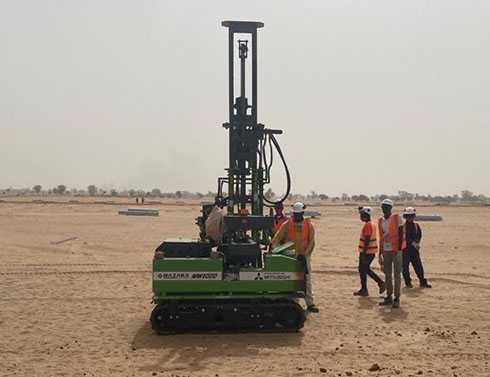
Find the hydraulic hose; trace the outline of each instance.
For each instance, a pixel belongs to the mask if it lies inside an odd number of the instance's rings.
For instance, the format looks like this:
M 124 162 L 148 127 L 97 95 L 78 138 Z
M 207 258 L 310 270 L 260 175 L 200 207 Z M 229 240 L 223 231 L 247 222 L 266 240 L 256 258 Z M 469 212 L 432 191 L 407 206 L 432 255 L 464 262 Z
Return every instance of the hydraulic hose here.
M 277 201 L 273 201 L 269 200 L 262 194 L 262 198 L 266 207 L 272 207 L 285 201 L 289 195 L 291 190 L 291 178 L 288 166 L 286 162 L 282 151 L 278 142 L 273 134 L 268 134 L 269 142 L 272 142 L 280 157 L 283 164 L 285 170 L 287 186 L 286 187 L 286 191 L 283 197 Z M 272 145 L 271 148 L 271 162 L 268 167 L 266 163 L 266 168 L 269 174 L 272 164 Z M 264 154 L 264 160 L 265 158 L 265 152 Z

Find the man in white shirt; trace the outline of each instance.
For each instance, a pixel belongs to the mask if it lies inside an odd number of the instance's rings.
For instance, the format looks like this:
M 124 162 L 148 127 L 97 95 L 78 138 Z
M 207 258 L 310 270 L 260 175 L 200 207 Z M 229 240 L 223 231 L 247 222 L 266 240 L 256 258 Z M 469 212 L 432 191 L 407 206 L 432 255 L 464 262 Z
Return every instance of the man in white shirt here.
M 380 263 L 384 271 L 387 296 L 383 299 L 385 300 L 379 305 L 392 305 L 393 308 L 399 308 L 400 304 L 402 263 L 403 259 L 402 254 L 403 232 L 403 222 L 400 216 L 392 213 L 393 201 L 389 199 L 384 199 L 381 205 L 383 216 L 379 218 L 378 225 L 380 240 Z M 394 300 L 392 296 L 394 292 Z

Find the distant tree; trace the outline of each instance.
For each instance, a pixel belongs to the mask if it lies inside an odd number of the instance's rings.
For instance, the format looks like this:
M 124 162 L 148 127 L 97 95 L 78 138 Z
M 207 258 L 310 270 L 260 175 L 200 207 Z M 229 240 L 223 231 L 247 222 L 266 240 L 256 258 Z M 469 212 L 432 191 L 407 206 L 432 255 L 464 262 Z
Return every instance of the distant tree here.
M 180 191 L 176 191 L 175 193 L 175 197 L 179 199 L 183 198 L 182 197 L 182 192 Z
M 151 192 L 151 196 L 156 197 L 161 197 L 162 195 L 161 190 L 157 188 L 154 188 Z
M 414 199 L 415 195 L 406 191 L 398 191 L 398 195 L 401 201 L 412 201 Z
M 463 201 L 470 201 L 475 200 L 476 197 L 475 196 L 472 191 L 467 190 L 463 190 L 462 192 L 461 190 L 461 197 Z
M 354 201 L 359 202 L 367 202 L 369 201 L 369 197 L 363 194 L 358 194 L 360 195 L 354 195 L 350 198 Z
M 113 197 L 119 196 L 118 195 L 118 194 L 117 190 L 113 189 L 110 191 L 110 195 Z
M 60 193 L 58 194 L 62 195 L 64 194 L 66 190 L 66 186 L 64 185 L 58 185 L 57 188 L 57 193 Z
M 130 189 L 128 192 L 129 197 L 131 197 L 131 198 L 136 196 L 136 191 L 134 189 Z
M 56 187 L 52 189 L 51 192 L 54 194 L 58 194 L 58 190 Z
M 33 187 L 33 191 L 37 194 L 39 194 L 41 192 L 42 188 L 42 186 L 40 185 L 36 185 Z
M 317 199 L 318 198 L 318 194 L 314 191 L 312 190 L 309 195 L 309 198 L 313 199 Z
M 350 200 L 350 198 L 348 194 L 346 193 L 342 193 L 341 198 L 341 200 L 345 202 Z
M 319 195 L 319 199 L 323 201 L 324 200 L 328 200 L 329 196 L 328 198 L 328 195 L 324 194 L 319 194 L 318 197 Z
M 379 201 L 382 201 L 388 198 L 389 197 L 385 194 L 382 194 L 378 196 Z
M 437 203 L 444 204 L 449 204 L 450 202 L 450 198 L 452 197 L 438 196 L 434 196 L 432 200 Z
M 97 192 L 97 187 L 94 185 L 89 185 L 87 188 L 87 189 L 89 196 L 96 196 Z
M 275 197 L 275 193 L 273 192 L 271 188 L 267 188 L 269 189 L 264 193 L 264 197 L 269 200 L 273 199 Z

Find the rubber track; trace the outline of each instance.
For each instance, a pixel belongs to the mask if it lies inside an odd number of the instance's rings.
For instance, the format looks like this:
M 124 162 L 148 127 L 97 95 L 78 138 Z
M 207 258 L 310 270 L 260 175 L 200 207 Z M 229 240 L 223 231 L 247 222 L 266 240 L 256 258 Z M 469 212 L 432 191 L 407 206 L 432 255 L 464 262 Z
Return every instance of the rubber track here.
M 258 300 L 236 299 L 223 299 L 221 300 L 195 300 L 175 301 L 156 306 L 152 312 L 150 318 L 153 330 L 158 334 L 163 335 L 184 332 L 223 330 L 261 331 L 298 331 L 303 327 L 306 316 L 301 306 L 293 300 L 282 300 L 262 299 Z

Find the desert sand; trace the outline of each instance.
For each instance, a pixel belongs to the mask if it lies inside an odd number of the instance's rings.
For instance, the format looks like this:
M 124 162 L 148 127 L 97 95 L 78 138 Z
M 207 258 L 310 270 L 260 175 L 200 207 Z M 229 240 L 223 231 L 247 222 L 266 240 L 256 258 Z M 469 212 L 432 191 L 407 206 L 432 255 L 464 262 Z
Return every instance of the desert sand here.
M 161 210 L 160 217 L 136 217 L 118 216 L 117 211 L 126 207 L 122 205 L 84 204 L 47 204 L 2 202 L 0 209 L 0 376 L 351 376 L 490 376 L 490 208 L 422 208 L 420 212 L 441 214 L 445 221 L 437 223 L 421 223 L 424 233 L 422 254 L 428 278 L 435 288 L 428 290 L 404 289 L 400 310 L 381 309 L 375 284 L 369 281 L 371 298 L 354 298 L 351 293 L 359 287 L 356 246 L 360 224 L 355 208 L 338 206 L 317 207 L 323 216 L 313 221 L 317 231 L 317 244 L 313 260 L 314 293 L 321 313 L 310 315 L 303 330 L 297 333 L 222 333 L 157 336 L 152 333 L 148 319 L 151 309 L 151 262 L 153 251 L 163 239 L 176 236 L 195 237 L 198 232 L 193 220 L 200 213 L 198 204 L 154 205 Z M 367 370 L 375 363 L 379 365 L 379 371 Z

